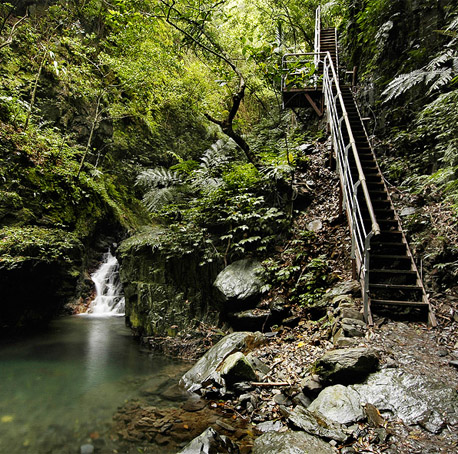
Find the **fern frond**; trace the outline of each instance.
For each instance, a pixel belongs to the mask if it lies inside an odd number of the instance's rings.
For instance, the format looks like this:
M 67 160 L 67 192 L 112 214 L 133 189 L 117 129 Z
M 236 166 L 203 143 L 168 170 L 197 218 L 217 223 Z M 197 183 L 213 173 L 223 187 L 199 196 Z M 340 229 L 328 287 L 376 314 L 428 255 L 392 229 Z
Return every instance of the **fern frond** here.
M 442 52 L 434 58 L 427 64 L 425 68 L 427 71 L 431 71 L 435 70 L 439 68 L 453 58 L 454 53 L 455 53 L 453 49 L 446 49 L 446 50 Z
M 168 169 L 161 167 L 156 167 L 158 168 L 148 169 L 141 172 L 137 177 L 135 184 L 147 188 L 169 187 L 178 184 L 182 183 L 181 179 L 177 173 Z
M 149 191 L 144 195 L 142 200 L 147 209 L 151 212 L 156 211 L 168 204 L 179 201 L 183 198 L 183 193 L 179 187 L 164 187 L 162 188 L 154 188 Z
M 437 80 L 433 83 L 427 93 L 428 95 L 432 93 L 434 91 L 446 85 L 451 81 L 453 77 L 453 73 L 451 68 L 448 68 L 441 71 L 436 71 Z
M 385 103 L 391 100 L 400 96 L 406 92 L 414 86 L 424 81 L 428 73 L 423 69 L 418 69 L 407 74 L 403 74 L 398 76 L 390 82 L 385 90 L 383 91 L 382 96 L 386 96 L 386 98 L 383 102 Z

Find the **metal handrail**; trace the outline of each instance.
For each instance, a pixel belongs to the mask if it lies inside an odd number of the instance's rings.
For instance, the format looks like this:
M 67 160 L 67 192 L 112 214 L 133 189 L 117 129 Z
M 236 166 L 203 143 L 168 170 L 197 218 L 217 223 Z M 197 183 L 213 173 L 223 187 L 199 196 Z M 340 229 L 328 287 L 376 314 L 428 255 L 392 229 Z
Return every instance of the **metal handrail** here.
M 336 71 L 329 52 L 305 53 L 284 54 L 283 59 L 283 68 L 285 72 L 282 79 L 282 89 L 287 90 L 285 81 L 287 74 L 289 57 L 300 58 L 295 61 L 310 61 L 313 55 L 316 68 L 323 66 L 323 75 L 319 89 L 323 90 L 327 111 L 327 118 L 330 126 L 333 145 L 336 152 L 338 173 L 340 177 L 343 194 L 343 200 L 349 221 L 352 239 L 351 257 L 356 260 L 358 266 L 360 279 L 363 285 L 363 296 L 365 317 L 367 321 L 369 317 L 368 297 L 369 293 L 369 273 L 370 243 L 373 236 L 380 234 L 380 228 L 377 222 L 359 155 L 340 87 Z M 358 197 L 358 191 L 362 191 L 369 214 L 371 225 L 371 231 L 366 230 Z M 358 172 L 356 182 L 353 178 L 349 161 L 349 155 L 350 149 Z M 345 127 L 349 139 L 344 140 L 343 131 Z M 318 89 L 317 83 L 313 83 L 308 88 Z M 339 107 L 341 111 L 340 117 L 338 111 Z
M 319 61 L 320 45 L 321 35 L 320 37 L 321 29 L 321 6 L 319 5 L 316 10 L 315 21 L 315 29 L 314 50 L 315 56 L 314 63 L 315 61 L 315 66 L 318 67 Z
M 352 238 L 352 258 L 356 259 L 359 266 L 359 272 L 363 285 L 363 293 L 364 309 L 366 320 L 369 316 L 368 298 L 369 294 L 369 271 L 370 243 L 373 236 L 381 233 L 375 214 L 361 163 L 340 87 L 338 78 L 329 52 L 324 56 L 323 67 L 323 89 L 327 110 L 328 121 L 330 125 L 333 143 L 336 152 L 338 169 L 343 190 L 344 202 L 349 220 Z M 360 205 L 357 198 L 358 191 L 361 186 L 371 222 L 371 230 L 367 232 L 363 219 Z M 349 148 L 351 148 L 358 174 L 358 181 L 353 181 L 348 158 Z M 348 137 L 348 143 L 344 140 L 342 128 L 344 122 Z M 341 111 L 341 117 L 338 116 L 338 106 Z

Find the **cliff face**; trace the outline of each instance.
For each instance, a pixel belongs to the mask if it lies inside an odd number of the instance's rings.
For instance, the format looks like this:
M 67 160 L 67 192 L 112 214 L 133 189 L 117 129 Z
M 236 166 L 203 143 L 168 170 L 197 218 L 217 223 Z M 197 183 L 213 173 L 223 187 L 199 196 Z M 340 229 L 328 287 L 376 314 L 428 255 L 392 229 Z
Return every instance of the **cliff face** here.
M 126 321 L 138 335 L 172 335 L 179 331 L 192 327 L 196 327 L 201 323 L 217 324 L 219 318 L 220 309 L 213 284 L 220 267 L 216 264 L 210 263 L 200 266 L 202 258 L 198 252 L 182 256 L 170 257 L 167 252 L 152 248 L 150 245 L 134 245 L 131 238 L 120 246 L 120 277 L 123 283 L 126 303 Z

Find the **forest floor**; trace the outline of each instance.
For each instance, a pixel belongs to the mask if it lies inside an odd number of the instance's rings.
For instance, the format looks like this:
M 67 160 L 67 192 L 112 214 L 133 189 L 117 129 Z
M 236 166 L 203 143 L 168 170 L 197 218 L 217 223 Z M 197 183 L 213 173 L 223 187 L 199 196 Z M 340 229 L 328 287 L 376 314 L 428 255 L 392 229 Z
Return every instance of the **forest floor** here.
M 331 327 L 324 321 L 313 321 L 303 307 L 296 306 L 292 309 L 299 318 L 297 327 L 280 327 L 269 339 L 267 344 L 257 349 L 254 354 L 269 367 L 268 382 L 273 385 L 258 387 L 255 392 L 256 399 L 250 407 L 238 395 L 226 396 L 219 400 L 187 401 L 178 409 L 154 409 L 158 414 L 155 419 L 156 429 L 152 428 L 151 412 L 146 401 L 126 404 L 115 417 L 114 436 L 120 438 L 128 449 L 141 444 L 144 453 L 174 452 L 210 425 L 237 442 L 244 454 L 249 454 L 255 437 L 263 433 L 255 426 L 270 421 L 285 430 L 287 426 L 281 407 L 300 387 L 300 383 L 315 361 L 327 351 L 336 348 L 331 341 Z M 423 321 L 394 321 L 387 317 L 374 315 L 374 326 L 367 328 L 365 337 L 359 338 L 358 345 L 372 348 L 378 353 L 381 368 L 396 368 L 428 378 L 458 391 L 458 286 L 440 294 L 430 294 L 438 322 L 437 328 L 431 328 Z M 296 217 L 296 232 L 303 230 L 312 220 L 321 220 L 322 228 L 316 233 L 315 254 L 326 254 L 330 261 L 332 272 L 342 280 L 350 279 L 349 233 L 345 223 L 338 222 L 338 202 L 337 177 L 325 165 L 326 157 L 323 151 L 312 156 L 306 174 L 300 176 L 301 180 L 315 181 L 313 203 Z M 358 436 L 345 444 L 334 442 L 334 451 L 347 454 L 352 452 L 401 454 L 428 453 L 454 453 L 458 451 L 458 428 L 446 426 L 436 435 L 419 426 L 408 426 L 399 420 L 390 421 L 386 436 L 381 439 L 377 431 L 367 420 L 359 423 Z M 198 340 L 190 336 L 188 343 L 182 338 L 168 344 L 169 353 L 196 360 L 211 344 L 217 330 L 203 327 Z

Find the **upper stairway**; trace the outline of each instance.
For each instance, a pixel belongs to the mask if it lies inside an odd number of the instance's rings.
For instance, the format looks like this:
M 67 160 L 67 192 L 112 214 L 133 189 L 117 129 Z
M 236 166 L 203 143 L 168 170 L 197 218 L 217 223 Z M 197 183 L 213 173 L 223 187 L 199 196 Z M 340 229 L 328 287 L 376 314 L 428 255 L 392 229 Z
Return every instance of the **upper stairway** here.
M 283 107 L 312 107 L 319 116 L 326 113 L 341 183 L 340 188 L 352 239 L 351 254 L 354 265 L 354 275 L 361 283 L 366 321 L 372 325 L 372 312 L 381 312 L 392 317 L 401 316 L 426 318 L 431 326 L 436 326 L 436 320 L 403 231 L 369 140 L 350 86 L 341 85 L 338 75 L 338 58 L 336 29 L 319 29 L 315 33 L 315 53 L 287 54 L 284 58 L 283 68 L 287 75 L 289 62 L 293 62 L 294 71 L 291 83 L 282 83 Z M 313 62 L 315 70 L 309 80 L 297 76 L 300 66 L 311 67 L 308 62 Z M 317 28 L 320 19 L 317 15 Z

